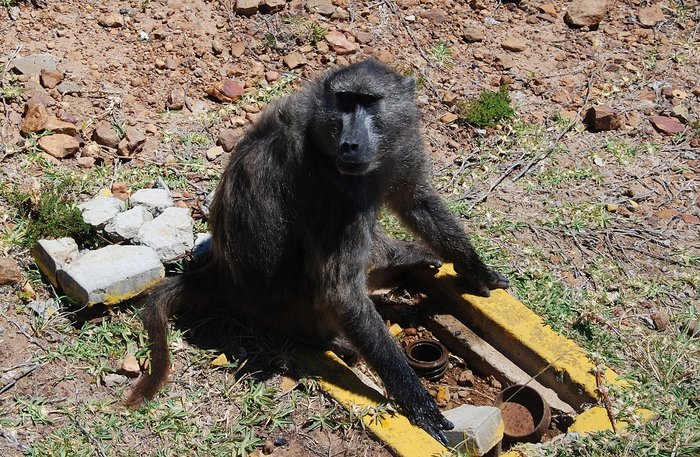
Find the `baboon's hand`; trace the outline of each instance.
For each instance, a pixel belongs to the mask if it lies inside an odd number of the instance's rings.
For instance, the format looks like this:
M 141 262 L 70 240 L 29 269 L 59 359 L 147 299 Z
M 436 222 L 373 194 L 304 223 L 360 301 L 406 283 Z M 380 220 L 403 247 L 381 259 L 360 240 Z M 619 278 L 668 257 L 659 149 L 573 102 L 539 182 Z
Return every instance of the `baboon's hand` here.
M 460 274 L 462 281 L 466 283 L 467 288 L 472 292 L 480 296 L 489 297 L 491 290 L 500 288 L 505 289 L 510 286 L 509 280 L 499 273 L 485 267 L 475 269 L 470 267 L 464 268 L 458 267 L 456 271 Z
M 404 412 L 412 423 L 422 428 L 443 445 L 447 445 L 447 440 L 443 430 L 451 430 L 454 426 L 451 422 L 444 417 L 438 408 L 433 398 L 429 396 L 426 391 L 425 398 L 420 401 L 403 408 Z

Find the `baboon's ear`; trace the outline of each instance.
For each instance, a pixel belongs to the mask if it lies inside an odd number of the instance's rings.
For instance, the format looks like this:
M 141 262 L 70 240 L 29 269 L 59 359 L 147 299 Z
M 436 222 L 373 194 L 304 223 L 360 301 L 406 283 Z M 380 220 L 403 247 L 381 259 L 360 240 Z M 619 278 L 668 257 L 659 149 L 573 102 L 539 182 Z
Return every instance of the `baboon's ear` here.
M 407 76 L 403 78 L 402 84 L 406 90 L 410 93 L 414 93 L 416 86 L 416 81 L 414 77 L 412 76 Z

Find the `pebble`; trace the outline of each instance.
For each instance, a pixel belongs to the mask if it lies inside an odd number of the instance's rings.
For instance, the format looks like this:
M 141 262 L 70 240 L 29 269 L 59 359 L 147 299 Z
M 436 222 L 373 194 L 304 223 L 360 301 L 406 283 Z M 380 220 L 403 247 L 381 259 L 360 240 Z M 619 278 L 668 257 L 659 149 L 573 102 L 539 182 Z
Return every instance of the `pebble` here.
M 445 113 L 440 119 L 440 121 L 444 124 L 448 125 L 453 123 L 458 120 L 458 116 L 453 113 Z
M 245 46 L 243 43 L 239 42 L 235 42 L 231 44 L 231 55 L 235 57 L 240 57 L 244 54 L 245 50 Z
M 56 90 L 62 95 L 76 94 L 82 92 L 82 88 L 77 83 L 70 81 L 64 81 L 56 86 Z
M 207 150 L 205 154 L 206 158 L 210 161 L 214 161 L 224 153 L 224 151 L 223 147 L 219 146 L 213 146 Z
M 125 131 L 125 135 L 118 144 L 118 155 L 121 157 L 132 157 L 142 151 L 146 141 L 146 137 L 144 133 L 132 126 L 128 126 Z
M 58 133 L 73 136 L 78 136 L 78 129 L 76 125 L 72 123 L 64 121 L 52 116 L 49 116 L 43 128 L 54 133 Z
M 278 12 L 283 10 L 286 4 L 286 0 L 262 0 L 260 6 L 260 10 L 264 13 L 269 14 Z
M 475 376 L 471 370 L 465 370 L 460 373 L 457 382 L 458 385 L 464 387 L 472 387 L 475 383 Z
M 126 384 L 128 381 L 127 377 L 119 374 L 113 373 L 109 373 L 104 376 L 102 380 L 105 386 L 109 388 L 114 388 L 120 385 Z
M 335 12 L 336 8 L 329 0 L 308 0 L 305 6 L 307 11 L 319 14 L 323 16 L 331 16 Z
M 185 91 L 181 88 L 177 88 L 170 91 L 166 104 L 166 108 L 170 110 L 180 110 L 185 107 L 186 99 Z
M 651 319 L 656 329 L 661 332 L 665 331 L 670 325 L 670 320 L 668 314 L 662 309 L 653 311 L 651 315 Z
M 124 20 L 122 16 L 118 14 L 109 14 L 98 18 L 98 24 L 103 27 L 110 28 L 121 28 L 124 24 Z

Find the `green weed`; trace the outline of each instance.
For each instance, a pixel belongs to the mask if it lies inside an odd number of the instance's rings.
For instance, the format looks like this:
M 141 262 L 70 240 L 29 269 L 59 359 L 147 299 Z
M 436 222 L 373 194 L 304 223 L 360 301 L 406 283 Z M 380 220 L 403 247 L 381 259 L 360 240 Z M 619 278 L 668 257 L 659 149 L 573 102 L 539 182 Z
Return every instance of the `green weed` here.
M 485 90 L 474 100 L 470 104 L 462 101 L 457 106 L 459 116 L 462 121 L 480 128 L 493 127 L 499 123 L 511 119 L 515 114 L 514 110 L 510 105 L 510 97 L 506 87 L 502 86 L 497 92 Z
M 453 52 L 450 46 L 446 42 L 440 41 L 431 48 L 430 53 L 433 58 L 439 66 L 446 66 L 452 63 Z

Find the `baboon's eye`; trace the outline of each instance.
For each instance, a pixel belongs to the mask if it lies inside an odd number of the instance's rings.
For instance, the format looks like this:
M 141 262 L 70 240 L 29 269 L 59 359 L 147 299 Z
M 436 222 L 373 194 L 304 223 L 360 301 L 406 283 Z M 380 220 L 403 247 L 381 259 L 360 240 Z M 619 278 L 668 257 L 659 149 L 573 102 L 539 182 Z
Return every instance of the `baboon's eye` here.
M 370 94 L 346 92 L 340 92 L 336 94 L 336 98 L 339 109 L 343 112 L 351 112 L 355 111 L 358 105 L 359 105 L 365 108 L 373 108 L 382 97 Z

